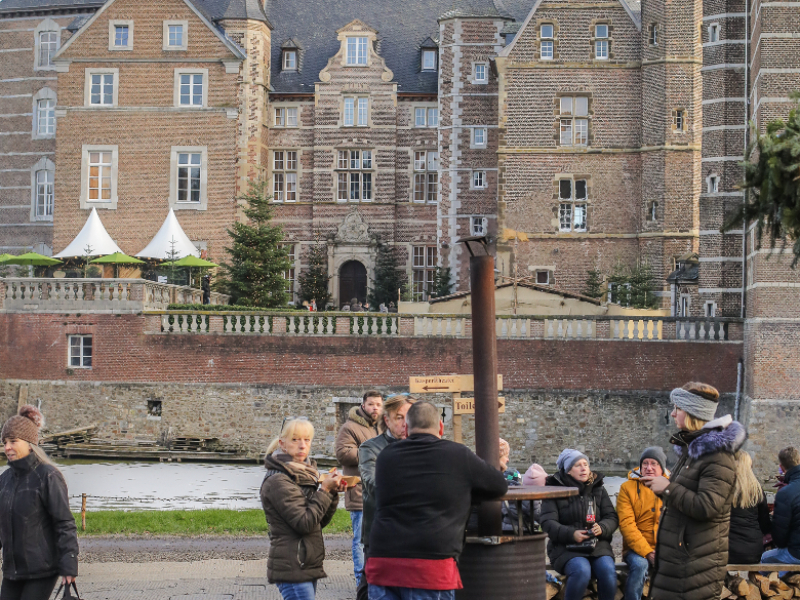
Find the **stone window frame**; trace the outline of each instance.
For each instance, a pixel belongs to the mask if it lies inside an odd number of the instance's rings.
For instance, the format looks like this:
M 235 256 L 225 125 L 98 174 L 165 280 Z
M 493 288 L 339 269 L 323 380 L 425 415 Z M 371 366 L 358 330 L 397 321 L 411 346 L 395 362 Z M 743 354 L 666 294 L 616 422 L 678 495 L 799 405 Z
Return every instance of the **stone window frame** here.
M 691 295 L 687 293 L 680 293 L 677 299 L 676 308 L 676 317 L 686 318 L 690 317 L 691 313 Z
M 558 33 L 559 27 L 557 21 L 554 19 L 543 19 L 536 22 L 536 38 L 537 42 L 536 51 L 539 60 L 544 61 L 554 61 L 559 58 L 558 51 Z M 553 47 L 553 54 L 551 58 L 546 58 L 542 56 L 541 50 L 543 41 L 552 41 Z M 551 26 L 553 29 L 553 34 L 552 38 L 542 38 L 542 26 Z
M 549 269 L 539 268 L 534 267 L 534 275 L 536 279 L 536 285 L 542 285 L 549 286 L 553 284 L 554 280 L 554 276 L 553 272 Z M 545 281 L 541 281 L 543 274 Z
M 489 188 L 488 184 L 487 171 L 483 169 L 475 169 L 471 171 L 470 178 L 470 190 L 484 190 Z
M 590 219 L 592 202 L 591 185 L 591 177 L 587 174 L 569 174 L 563 173 L 557 175 L 553 182 L 555 207 L 554 211 L 556 218 L 556 234 L 585 234 L 591 232 Z M 576 206 L 583 206 L 584 222 L 585 227 L 580 229 L 575 228 Z M 568 229 L 562 227 L 561 219 L 566 205 L 569 205 L 569 219 L 570 225 Z M 564 198 L 561 194 L 561 181 L 570 181 L 570 198 Z M 582 198 L 576 197 L 578 181 L 584 181 L 586 197 Z
M 713 22 L 708 25 L 707 29 L 708 39 L 708 43 L 719 43 L 720 39 L 721 28 L 719 22 Z
M 370 50 L 370 36 L 365 32 L 353 32 L 344 36 L 343 43 L 343 66 L 353 68 L 363 68 L 371 66 L 372 58 L 372 54 Z M 363 63 L 357 62 L 349 63 L 350 52 L 349 54 L 350 45 L 348 41 L 352 39 L 365 39 L 365 55 Z M 356 49 L 356 60 L 358 60 L 358 49 Z
M 162 49 L 165 51 L 188 51 L 188 20 L 164 20 L 162 25 L 163 29 Z M 183 27 L 182 34 L 182 44 L 179 46 L 173 46 L 169 45 L 169 26 L 181 25 Z
M 712 301 L 704 301 L 704 316 L 707 318 L 716 318 L 717 304 L 715 301 L 711 300 Z
M 169 200 L 168 198 L 169 207 L 175 210 L 192 210 L 203 211 L 207 210 L 208 202 L 208 146 L 172 146 L 170 152 L 170 177 Z M 180 153 L 201 154 L 200 175 L 200 202 L 184 201 L 178 201 L 178 170 L 179 166 L 178 162 Z
M 659 219 L 659 202 L 654 200 L 649 203 L 646 210 L 646 220 L 651 223 L 656 223 Z
M 654 22 L 648 26 L 648 46 L 658 46 L 659 24 Z
M 687 133 L 687 123 L 688 111 L 683 107 L 678 107 L 673 109 L 671 115 L 671 131 L 678 133 Z M 680 121 L 680 127 L 678 126 Z
M 554 137 L 557 147 L 583 150 L 592 147 L 593 143 L 593 95 L 591 92 L 579 91 L 566 91 L 557 93 L 554 99 L 554 113 L 555 117 L 554 128 Z M 564 97 L 571 97 L 575 106 L 575 99 L 579 97 L 583 98 L 587 98 L 587 113 L 585 117 L 587 121 L 586 144 L 574 144 L 566 145 L 561 143 L 561 122 L 563 116 L 561 112 L 561 99 Z M 572 138 L 574 141 L 575 129 L 574 119 L 583 117 L 584 115 L 569 114 L 573 122 L 572 129 Z
M 437 72 L 438 70 L 439 62 L 438 51 L 434 49 L 430 48 L 422 48 L 420 54 L 420 68 L 421 72 Z M 425 67 L 425 59 L 427 54 L 433 55 L 434 59 L 434 67 Z
M 488 85 L 490 76 L 490 71 L 489 62 L 481 60 L 473 62 L 470 83 L 474 85 Z M 484 75 L 484 78 L 480 79 L 478 77 L 478 70 L 482 67 Z
M 489 127 L 484 126 L 479 126 L 470 128 L 470 149 L 484 149 L 488 148 Z M 484 134 L 484 140 L 481 144 L 476 142 L 476 134 L 475 136 L 477 130 L 483 130 Z
M 706 178 L 707 190 L 706 194 L 714 194 L 719 193 L 719 185 L 721 178 L 716 172 L 710 172 Z
M 38 199 L 38 182 L 37 177 L 39 172 L 44 171 L 53 173 L 53 180 L 55 173 L 55 165 L 53 161 L 44 156 L 31 167 L 31 201 L 30 222 L 53 222 L 53 214 L 47 215 L 37 215 Z M 53 194 L 53 206 L 54 204 L 54 191 Z
M 289 302 L 294 302 L 295 289 L 297 282 L 297 273 L 299 270 L 299 244 L 289 241 L 287 242 L 282 242 L 278 244 L 278 248 L 288 248 L 288 254 L 287 258 L 291 264 L 290 268 L 282 272 L 282 276 L 286 283 L 286 292 L 290 297 Z
M 612 25 L 610 19 L 601 19 L 597 20 L 593 20 L 591 26 L 591 57 L 593 61 L 610 62 L 613 58 L 612 45 Z M 598 43 L 604 41 L 607 43 L 606 50 L 606 58 L 599 58 L 597 54 Z M 604 25 L 607 29 L 607 37 L 603 38 L 597 36 L 597 28 Z
M 432 149 L 425 148 L 419 149 L 411 149 L 411 165 L 412 169 L 411 182 L 411 202 L 415 204 L 437 204 L 439 196 L 440 188 L 439 172 L 440 168 L 440 155 L 438 148 Z M 418 160 L 418 154 L 425 154 L 423 161 Z M 423 198 L 418 200 L 418 192 L 421 192 Z M 421 189 L 418 189 L 418 180 L 421 185 Z M 435 189 L 432 193 L 431 189 L 435 184 Z M 424 168 L 419 168 L 421 162 Z M 436 155 L 431 158 L 431 154 Z
M 276 148 L 272 150 L 272 159 L 270 165 L 273 180 L 272 185 L 272 202 L 280 204 L 287 203 L 292 204 L 297 202 L 299 198 L 299 186 L 301 167 L 301 156 L 302 152 L 299 148 L 292 147 L 288 148 Z M 288 200 L 289 187 L 288 176 L 290 174 L 295 176 L 293 194 L 294 192 L 294 199 Z M 282 196 L 278 200 L 276 195 L 277 191 L 276 188 L 278 180 L 275 175 L 279 173 L 283 175 L 281 187 Z M 290 168 L 287 153 L 295 152 L 294 168 Z M 280 169 L 277 168 L 277 153 L 284 153 L 282 160 L 282 165 Z
M 288 128 L 292 129 L 300 127 L 300 109 L 299 105 L 293 104 L 272 104 L 273 110 L 272 112 L 273 116 L 273 128 Z M 296 110 L 295 119 L 295 125 L 289 125 L 289 110 Z M 282 111 L 281 122 L 279 124 L 278 111 Z
M 45 18 L 34 30 L 34 71 L 51 71 L 56 70 L 55 64 L 45 65 L 41 65 L 39 61 L 40 57 L 41 33 L 56 32 L 56 54 L 61 47 L 61 27 L 57 22 L 50 18 Z
M 372 126 L 372 100 L 371 95 L 362 93 L 345 93 L 341 95 L 340 106 L 340 121 L 339 126 L 350 129 L 355 128 L 367 128 Z M 345 123 L 345 111 L 346 99 L 353 98 L 353 123 L 349 125 Z M 363 124 L 359 122 L 359 116 L 361 100 L 366 100 L 366 123 Z
M 299 51 L 295 48 L 283 48 L 281 51 L 281 72 L 295 72 L 299 71 Z M 287 67 L 286 65 L 287 57 L 290 55 L 294 55 L 294 67 Z
M 196 110 L 208 107 L 209 75 L 209 70 L 206 68 L 176 68 L 174 71 L 173 107 L 186 110 Z M 180 103 L 181 98 L 180 79 L 182 75 L 199 75 L 203 75 L 202 92 L 202 105 L 189 104 L 185 105 Z
M 44 87 L 32 96 L 32 140 L 47 139 L 54 139 L 56 134 L 57 120 L 55 113 L 57 102 L 57 93 L 49 87 Z M 39 134 L 39 100 L 54 100 L 53 111 L 54 129 L 52 134 Z
M 434 104 L 418 104 L 412 105 L 412 117 L 413 127 L 418 129 L 427 128 L 438 128 L 438 103 Z M 417 120 L 417 111 L 420 110 L 424 111 L 423 115 L 424 117 L 424 124 L 420 125 Z M 431 120 L 431 111 L 435 111 L 436 119 L 436 123 L 433 125 L 430 124 Z
M 488 218 L 484 215 L 472 215 L 470 218 L 470 236 L 483 236 L 488 235 Z M 479 229 L 476 225 L 480 225 Z
M 433 287 L 435 283 L 435 274 L 438 261 L 438 247 L 435 245 L 412 245 L 410 254 L 412 269 L 411 288 L 412 298 L 416 301 L 427 301 L 433 291 Z
M 116 210 L 118 203 L 118 174 L 119 152 L 118 145 L 82 144 L 81 173 L 81 184 L 80 207 L 82 209 L 88 210 L 92 208 Z M 111 173 L 111 197 L 109 201 L 95 200 L 89 200 L 89 156 L 90 152 L 112 152 Z
M 90 108 L 97 109 L 118 107 L 119 81 L 119 68 L 85 68 L 84 99 L 84 106 Z M 113 74 L 113 81 L 112 104 L 91 104 L 91 83 L 92 75 L 102 75 L 105 74 Z
M 92 334 L 81 334 L 71 333 L 67 335 L 67 368 L 72 369 L 91 369 L 93 364 L 93 351 L 94 347 Z M 78 347 L 79 351 L 77 357 L 73 352 L 75 347 L 73 340 L 79 341 Z M 73 364 L 73 359 L 77 359 L 79 364 Z M 84 343 L 88 338 L 89 344 Z M 86 352 L 88 345 L 88 355 Z
M 376 151 L 374 147 L 364 148 L 345 147 L 345 148 L 334 148 L 334 161 L 333 194 L 334 202 L 343 204 L 352 203 L 370 203 L 375 201 L 377 176 L 376 167 Z M 346 177 L 345 198 L 340 198 L 340 175 L 359 173 L 358 181 L 359 185 L 359 198 L 354 200 L 350 197 L 352 189 L 352 177 Z M 364 198 L 364 174 L 369 174 L 370 198 Z M 363 167 L 363 152 L 370 152 L 370 167 Z M 359 167 L 352 167 L 352 155 L 354 151 L 359 153 L 358 162 Z M 340 166 L 340 155 L 343 151 L 347 153 L 346 167 Z
M 134 20 L 109 20 L 109 51 L 132 51 L 134 42 Z M 116 36 L 116 26 L 128 26 L 128 44 L 125 46 L 115 46 Z

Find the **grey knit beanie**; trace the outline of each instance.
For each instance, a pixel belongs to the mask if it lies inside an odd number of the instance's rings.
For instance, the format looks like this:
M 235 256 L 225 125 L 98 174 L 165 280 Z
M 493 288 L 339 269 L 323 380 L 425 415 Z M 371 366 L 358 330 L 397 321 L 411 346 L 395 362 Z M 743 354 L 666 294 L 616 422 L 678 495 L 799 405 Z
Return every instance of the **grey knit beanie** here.
M 562 451 L 557 460 L 557 468 L 564 471 L 565 473 L 569 472 L 577 461 L 584 459 L 589 463 L 589 460 L 587 456 L 579 451 L 574 449 L 566 449 Z
M 667 458 L 665 453 L 662 448 L 658 446 L 646 448 L 641 454 L 639 463 L 640 469 L 644 460 L 648 458 L 657 461 L 665 473 L 667 469 L 666 465 Z

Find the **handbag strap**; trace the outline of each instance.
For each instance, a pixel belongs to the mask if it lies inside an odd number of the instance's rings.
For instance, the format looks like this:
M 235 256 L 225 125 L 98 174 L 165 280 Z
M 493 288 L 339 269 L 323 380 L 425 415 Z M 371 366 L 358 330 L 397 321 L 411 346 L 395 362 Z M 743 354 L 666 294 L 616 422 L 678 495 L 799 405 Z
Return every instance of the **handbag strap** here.
M 75 600 L 81 600 L 77 587 L 75 580 L 69 585 L 65 587 L 62 579 L 62 584 L 58 588 L 55 593 L 54 598 L 57 600 L 63 589 L 64 590 L 63 594 L 62 599 L 68 599 L 72 598 Z M 75 594 L 73 597 L 70 592 L 70 588 L 74 589 Z

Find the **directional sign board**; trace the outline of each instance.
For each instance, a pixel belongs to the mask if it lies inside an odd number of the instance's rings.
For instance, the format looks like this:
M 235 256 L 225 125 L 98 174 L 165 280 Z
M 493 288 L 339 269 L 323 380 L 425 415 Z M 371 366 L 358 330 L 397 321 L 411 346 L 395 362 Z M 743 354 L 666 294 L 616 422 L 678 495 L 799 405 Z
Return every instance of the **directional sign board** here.
M 474 391 L 474 375 L 436 375 L 438 376 L 420 377 L 410 377 L 409 381 L 410 393 L 458 393 L 466 391 Z M 502 375 L 498 375 L 498 390 L 502 390 Z
M 475 414 L 475 399 L 472 398 L 453 399 L 453 415 L 470 414 Z M 505 413 L 505 397 L 498 397 L 499 413 Z

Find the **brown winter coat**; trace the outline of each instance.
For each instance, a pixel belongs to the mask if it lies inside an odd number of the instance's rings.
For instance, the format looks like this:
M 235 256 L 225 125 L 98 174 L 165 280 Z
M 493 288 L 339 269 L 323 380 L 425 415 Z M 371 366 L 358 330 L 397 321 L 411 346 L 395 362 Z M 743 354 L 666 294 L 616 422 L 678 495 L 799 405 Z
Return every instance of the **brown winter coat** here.
M 690 433 L 681 432 L 672 437 L 672 441 L 680 457 L 672 473 L 670 484 L 661 496 L 664 506 L 656 544 L 656 564 L 650 592 L 650 600 L 719 600 L 728 559 L 728 536 L 732 497 L 736 476 L 735 452 L 741 447 L 746 439 L 746 431 L 737 421 L 727 426 Z
M 378 432 L 376 424 L 363 411 L 360 407 L 353 407 L 349 413 L 348 419 L 339 431 L 335 444 L 335 456 L 343 468 L 344 476 L 359 476 L 358 450 L 361 444 L 377 436 Z M 362 490 L 362 484 L 358 483 L 357 485 L 348 489 L 345 495 L 345 506 L 348 511 L 363 511 Z
M 264 460 L 267 471 L 261 487 L 261 501 L 269 527 L 270 544 L 267 568 L 268 582 L 281 582 L 303 583 L 326 577 L 323 567 L 325 553 L 322 530 L 332 519 L 338 506 L 338 493 L 329 493 L 318 489 L 317 480 L 306 473 L 293 470 L 289 465 L 269 456 Z M 310 461 L 312 466 L 317 467 L 314 462 Z

